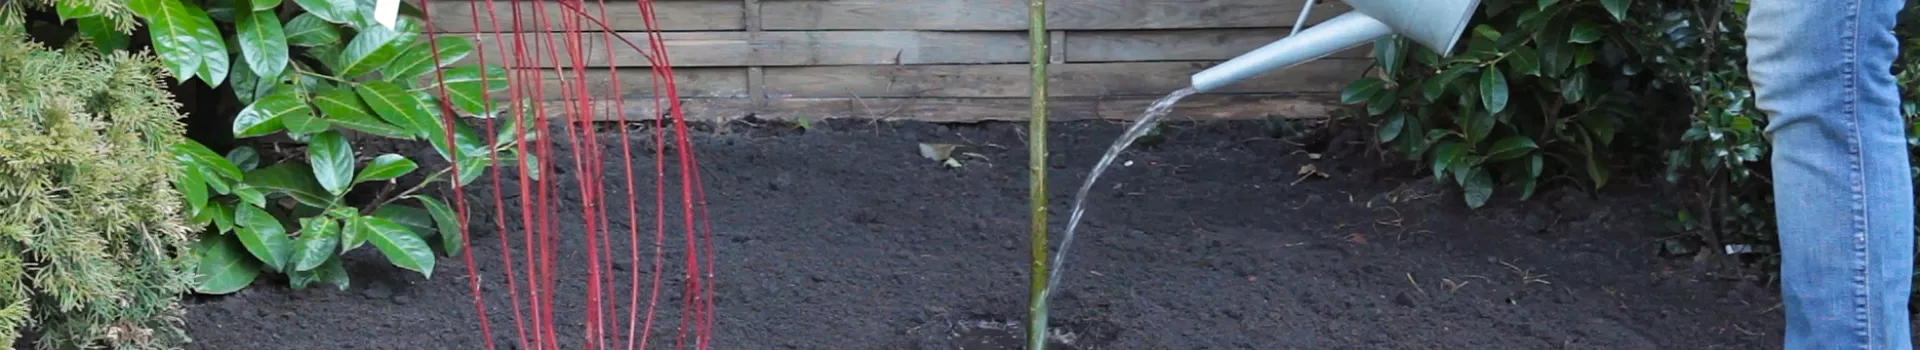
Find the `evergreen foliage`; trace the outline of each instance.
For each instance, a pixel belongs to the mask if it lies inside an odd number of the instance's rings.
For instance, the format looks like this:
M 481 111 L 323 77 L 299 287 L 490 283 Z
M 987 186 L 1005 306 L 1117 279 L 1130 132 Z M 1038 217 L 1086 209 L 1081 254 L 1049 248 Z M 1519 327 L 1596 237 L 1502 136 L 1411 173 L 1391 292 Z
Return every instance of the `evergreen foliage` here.
M 1477 207 L 1503 192 L 1526 199 L 1541 186 L 1557 184 L 1602 187 L 1616 171 L 1642 176 L 1656 175 L 1675 187 L 1678 205 L 1671 226 L 1679 234 L 1663 243 L 1663 252 L 1672 255 L 1720 255 L 1731 244 L 1776 245 L 1768 141 L 1762 134 L 1768 118 L 1753 108 L 1753 94 L 1746 70 L 1744 23 L 1749 0 L 1486 0 L 1465 38 L 1466 48 L 1445 59 L 1404 39 L 1388 38 L 1376 44 L 1377 63 L 1386 76 L 1360 78 L 1341 97 L 1365 112 L 1377 127 L 1378 143 L 1432 168 L 1435 176 L 1460 186 L 1466 205 Z M 1904 47 L 1893 69 L 1902 88 L 1910 151 L 1920 163 L 1920 54 L 1920 0 L 1909 0 L 1896 33 Z M 1778 262 L 1770 253 L 1753 260 L 1768 269 Z
M 28 329 L 40 333 L 40 349 L 91 348 L 101 346 L 126 349 L 177 347 L 188 339 L 180 327 L 183 310 L 177 300 L 192 284 L 191 230 L 182 214 L 184 201 L 170 182 L 183 170 L 169 154 L 184 132 L 174 102 L 159 80 L 166 75 L 160 62 L 149 55 L 123 52 L 104 54 L 91 50 L 54 50 L 27 40 L 22 32 L 0 30 L 0 342 L 12 344 Z

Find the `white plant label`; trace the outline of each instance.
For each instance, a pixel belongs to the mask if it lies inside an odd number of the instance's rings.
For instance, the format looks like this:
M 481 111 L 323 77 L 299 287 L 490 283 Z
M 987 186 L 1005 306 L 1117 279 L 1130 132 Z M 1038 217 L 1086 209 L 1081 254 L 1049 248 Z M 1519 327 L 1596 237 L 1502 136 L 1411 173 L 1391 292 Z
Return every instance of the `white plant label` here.
M 375 21 L 390 30 L 395 29 L 400 0 L 377 0 L 374 16 Z

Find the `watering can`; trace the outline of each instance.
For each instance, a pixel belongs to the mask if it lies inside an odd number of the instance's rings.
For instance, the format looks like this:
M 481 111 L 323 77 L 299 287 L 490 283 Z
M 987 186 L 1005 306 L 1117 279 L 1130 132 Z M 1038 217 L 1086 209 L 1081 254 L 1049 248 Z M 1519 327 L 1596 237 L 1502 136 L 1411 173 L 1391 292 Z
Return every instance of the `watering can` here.
M 1479 5 L 1480 0 L 1344 0 L 1353 10 L 1304 30 L 1297 24 L 1293 34 L 1191 76 L 1192 88 L 1198 92 L 1205 92 L 1272 71 L 1287 68 L 1367 43 L 1384 36 L 1398 34 L 1434 51 L 1443 57 L 1449 56 L 1464 32 L 1471 16 Z M 1303 10 L 1299 22 L 1304 22 L 1308 11 Z M 1307 0 L 1306 5 L 1309 9 L 1318 0 Z

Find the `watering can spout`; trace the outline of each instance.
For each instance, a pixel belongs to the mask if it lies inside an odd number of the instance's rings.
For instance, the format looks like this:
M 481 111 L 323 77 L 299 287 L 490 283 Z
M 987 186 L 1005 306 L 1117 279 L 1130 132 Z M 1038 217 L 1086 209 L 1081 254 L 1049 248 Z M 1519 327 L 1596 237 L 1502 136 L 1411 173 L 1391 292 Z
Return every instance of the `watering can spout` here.
M 1378 38 L 1396 34 L 1405 36 L 1445 57 L 1449 56 L 1481 0 L 1346 0 L 1353 10 L 1237 57 L 1191 76 L 1191 85 L 1196 92 L 1205 92 L 1273 71 L 1287 68 L 1370 42 Z

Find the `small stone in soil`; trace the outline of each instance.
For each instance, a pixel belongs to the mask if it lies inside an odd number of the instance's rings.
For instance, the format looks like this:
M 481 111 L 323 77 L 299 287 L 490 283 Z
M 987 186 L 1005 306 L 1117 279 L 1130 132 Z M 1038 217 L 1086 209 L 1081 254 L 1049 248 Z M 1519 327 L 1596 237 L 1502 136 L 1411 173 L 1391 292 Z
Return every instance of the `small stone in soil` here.
M 1418 307 L 1414 296 L 1406 292 L 1402 292 L 1393 300 L 1398 304 L 1402 306 L 1409 307 Z
M 363 296 L 369 299 L 382 299 L 391 297 L 393 294 L 392 290 L 388 287 L 382 284 L 369 284 L 367 289 L 363 292 Z

